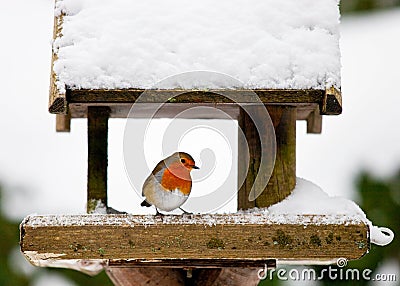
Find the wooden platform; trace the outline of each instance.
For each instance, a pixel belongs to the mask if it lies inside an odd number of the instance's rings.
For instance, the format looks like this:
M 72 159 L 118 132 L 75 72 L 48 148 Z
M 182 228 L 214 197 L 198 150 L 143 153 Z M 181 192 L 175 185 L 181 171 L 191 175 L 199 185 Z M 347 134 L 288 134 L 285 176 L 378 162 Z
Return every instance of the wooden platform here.
M 368 252 L 370 243 L 368 226 L 359 218 L 316 216 L 266 216 L 262 214 L 237 213 L 222 215 L 170 215 L 166 216 L 112 215 L 75 215 L 29 216 L 21 223 L 21 251 L 33 264 L 49 266 L 49 262 L 64 260 L 107 260 L 109 265 L 124 266 L 191 267 L 255 267 L 275 261 L 292 263 L 299 260 L 303 263 L 333 263 L 339 258 L 358 259 Z

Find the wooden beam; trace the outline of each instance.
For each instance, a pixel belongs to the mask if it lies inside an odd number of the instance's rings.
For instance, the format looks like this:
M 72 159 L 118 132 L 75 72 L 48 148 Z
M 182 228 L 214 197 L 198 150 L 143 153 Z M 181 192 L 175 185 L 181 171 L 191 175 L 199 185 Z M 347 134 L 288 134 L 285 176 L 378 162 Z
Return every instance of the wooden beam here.
M 59 132 L 70 132 L 71 114 L 69 113 L 65 114 L 56 114 L 56 131 Z
M 162 89 L 153 90 L 135 89 L 115 89 L 109 90 L 97 89 L 93 90 L 81 89 L 68 90 L 69 103 L 93 103 L 97 102 L 106 103 L 132 103 L 137 101 L 140 96 L 141 103 L 255 103 L 254 94 L 256 94 L 262 103 L 273 103 L 278 104 L 289 103 L 293 104 L 316 103 L 320 103 L 325 93 L 325 90 L 305 89 L 256 89 L 252 90 L 248 89 L 212 89 L 208 90 Z M 144 91 L 146 96 L 141 96 Z
M 160 105 L 158 104 L 146 103 L 137 103 L 134 112 L 130 112 L 133 105 L 133 103 L 94 103 L 89 106 L 106 106 L 110 108 L 110 118 L 174 118 L 179 113 L 179 118 L 192 119 L 227 119 L 228 116 L 232 118 L 238 118 L 240 111 L 240 107 L 238 104 L 230 103 L 166 103 L 162 105 L 162 108 L 158 109 L 156 114 L 154 114 L 154 109 Z M 313 112 L 318 105 L 317 103 L 312 103 L 308 104 L 297 104 L 297 120 L 306 120 L 310 113 Z M 69 111 L 71 112 L 72 118 L 86 118 L 87 114 L 87 108 L 89 104 L 71 104 L 69 106 Z M 190 112 L 184 112 L 190 109 Z
M 330 87 L 330 88 L 326 90 L 324 95 L 323 98 L 321 110 L 321 114 L 326 115 L 337 115 L 342 113 L 342 98 L 340 90 L 339 90 L 334 87 Z
M 320 114 L 319 107 L 316 108 L 316 109 L 309 114 L 306 120 L 307 122 L 307 133 L 312 134 L 320 134 L 322 131 L 322 115 Z
M 254 95 L 255 93 L 264 104 L 295 105 L 300 108 L 305 107 L 311 104 L 320 104 L 321 106 L 325 92 L 324 90 L 300 90 L 284 89 L 280 90 L 268 89 L 244 90 L 243 89 L 231 90 L 209 90 L 205 91 L 197 90 L 187 90 L 175 89 L 173 90 L 146 90 L 146 96 L 140 98 L 141 104 L 157 103 L 176 104 L 213 104 L 254 103 Z M 112 116 L 125 118 L 132 104 L 135 103 L 145 90 L 141 89 L 92 90 L 78 89 L 72 90 L 67 88 L 66 94 L 51 96 L 51 105 L 50 112 L 53 113 L 67 112 L 67 103 L 70 108 L 73 118 L 82 116 L 82 112 L 78 112 L 81 108 L 86 109 L 89 105 L 97 104 L 114 107 Z M 63 102 L 65 106 L 57 105 L 53 98 L 63 98 Z M 53 86 L 52 90 L 57 94 L 57 87 Z M 68 98 L 68 103 L 64 102 Z
M 222 215 L 169 215 L 164 217 L 124 215 L 104 215 L 28 216 L 21 225 L 21 250 L 32 263 L 37 264 L 42 260 L 95 259 L 120 260 L 135 260 L 145 266 L 165 260 L 175 259 L 185 265 L 185 260 L 204 259 L 210 262 L 228 259 L 235 259 L 239 261 L 266 261 L 270 259 L 283 260 L 316 261 L 333 261 L 338 258 L 357 259 L 363 256 L 369 249 L 369 230 L 367 225 L 361 218 L 338 216 L 333 217 L 321 216 L 267 216 L 261 213 L 237 213 Z
M 89 107 L 87 113 L 88 111 L 88 173 L 87 196 L 87 212 L 92 213 L 99 204 L 107 208 L 107 177 L 108 155 L 108 119 L 110 111 L 108 107 Z

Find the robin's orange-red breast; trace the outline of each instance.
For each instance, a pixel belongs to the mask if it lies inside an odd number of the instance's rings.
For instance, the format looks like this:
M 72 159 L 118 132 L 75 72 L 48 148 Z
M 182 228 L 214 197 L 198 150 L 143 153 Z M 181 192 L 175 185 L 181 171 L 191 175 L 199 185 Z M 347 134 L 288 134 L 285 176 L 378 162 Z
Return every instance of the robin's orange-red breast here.
M 142 189 L 142 195 L 146 198 L 141 204 L 141 206 L 149 207 L 153 204 L 156 208 L 157 214 L 159 214 L 158 210 L 171 211 L 179 207 L 186 202 L 191 191 L 192 185 L 192 181 L 190 173 L 192 169 L 199 169 L 195 164 L 195 162 L 191 155 L 183 152 L 175 152 L 174 154 L 159 162 L 144 183 Z

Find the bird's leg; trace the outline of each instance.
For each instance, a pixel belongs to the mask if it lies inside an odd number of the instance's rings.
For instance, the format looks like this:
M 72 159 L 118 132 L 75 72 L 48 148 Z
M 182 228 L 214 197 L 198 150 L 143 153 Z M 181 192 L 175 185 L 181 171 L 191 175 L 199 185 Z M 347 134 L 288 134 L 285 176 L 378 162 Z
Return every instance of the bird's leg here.
M 184 214 L 194 214 L 185 210 L 180 207 L 178 208 L 182 211 L 183 211 Z
M 106 212 L 108 214 L 127 214 L 127 212 L 119 211 L 111 207 L 108 207 L 107 205 Z
M 160 213 L 156 207 L 156 216 L 164 216 L 164 214 Z

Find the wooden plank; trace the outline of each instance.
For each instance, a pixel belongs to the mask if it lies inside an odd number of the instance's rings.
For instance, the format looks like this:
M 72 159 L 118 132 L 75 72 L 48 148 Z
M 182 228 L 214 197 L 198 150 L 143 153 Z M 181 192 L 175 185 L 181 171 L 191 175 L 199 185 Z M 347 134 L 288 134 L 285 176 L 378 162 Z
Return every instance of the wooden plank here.
M 203 104 L 254 103 L 254 92 L 264 104 L 295 105 L 299 107 L 306 106 L 310 104 L 320 104 L 321 106 L 325 92 L 324 90 L 275 90 L 271 89 L 245 90 L 210 90 L 206 91 L 192 90 L 174 90 L 146 90 L 146 97 L 140 97 L 141 104 L 152 103 L 182 104 L 187 103 Z M 73 109 L 79 110 L 79 107 L 86 108 L 90 105 L 99 104 L 106 106 L 114 106 L 116 110 L 112 112 L 112 117 L 126 117 L 130 108 L 138 99 L 144 90 L 140 89 L 125 89 L 121 90 L 67 90 L 68 106 L 70 107 L 73 118 L 80 117 L 75 114 L 83 115 Z M 60 106 L 53 106 L 50 112 L 55 113 L 60 113 Z
M 98 204 L 100 204 L 105 207 L 107 206 L 107 177 L 108 155 L 108 119 L 110 111 L 108 107 L 89 107 L 87 113 L 88 111 L 88 172 L 87 195 L 87 212 L 89 213 L 93 212 Z
M 117 89 L 107 90 L 97 89 L 93 90 L 81 89 L 68 90 L 69 103 L 92 103 L 96 102 L 109 103 L 119 103 L 126 102 L 131 103 L 135 102 L 140 98 L 140 102 L 145 103 L 238 103 L 255 103 L 254 96 L 256 94 L 261 102 L 266 103 L 273 103 L 277 104 L 286 103 L 320 103 L 325 93 L 325 90 L 305 89 L 256 89 L 252 90 L 246 89 L 215 89 L 205 90 L 161 89 L 154 90 L 134 89 Z M 146 96 L 141 96 L 143 93 L 144 91 Z
M 237 119 L 239 115 L 240 105 L 229 103 L 165 103 L 154 115 L 154 111 L 160 104 L 148 103 L 137 103 L 137 106 L 133 112 L 130 111 L 134 103 L 95 103 L 91 104 L 71 103 L 69 106 L 69 111 L 71 112 L 72 118 L 87 118 L 87 106 L 106 106 L 110 108 L 110 118 L 173 118 L 179 113 L 180 118 L 191 119 L 227 119 L 228 116 L 234 119 Z M 319 104 L 314 103 L 308 104 L 296 104 L 297 114 L 297 120 L 306 120 L 310 113 L 314 111 Z M 189 112 L 184 112 L 190 109 L 192 110 Z
M 154 216 L 108 215 L 28 216 L 21 225 L 21 251 L 35 264 L 42 260 L 97 259 L 128 260 L 132 259 L 145 261 L 142 265 L 148 265 L 156 261 L 175 259 L 179 260 L 202 259 L 214 260 L 235 259 L 245 261 L 276 259 L 280 260 L 329 261 L 342 257 L 350 260 L 360 258 L 368 251 L 370 242 L 367 224 L 359 217 L 293 216 L 267 216 L 261 213 L 238 213 L 223 215 L 172 215 L 161 217 Z
M 50 113 L 57 114 L 67 114 L 68 110 L 68 106 L 66 98 L 66 94 L 61 94 L 58 89 L 56 85 L 56 75 L 53 68 L 53 64 L 57 59 L 57 55 L 53 49 L 52 53 L 51 68 L 50 84 L 48 109 Z M 53 39 L 55 39 L 62 34 L 62 29 L 63 17 L 62 15 L 54 18 Z

